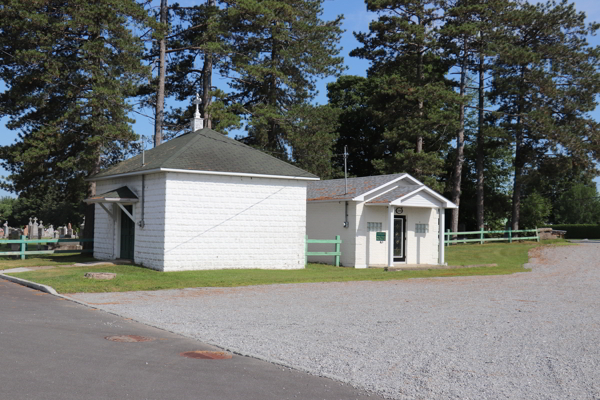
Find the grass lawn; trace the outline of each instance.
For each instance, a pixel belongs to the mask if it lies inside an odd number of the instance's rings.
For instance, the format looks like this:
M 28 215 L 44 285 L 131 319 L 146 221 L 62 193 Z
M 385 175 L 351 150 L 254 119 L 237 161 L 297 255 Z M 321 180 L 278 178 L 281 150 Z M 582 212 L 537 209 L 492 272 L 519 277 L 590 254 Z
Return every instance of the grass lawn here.
M 17 257 L 0 257 L 0 270 L 22 267 L 49 266 L 71 265 L 76 263 L 93 261 L 94 259 L 88 255 L 62 253 L 60 254 L 36 255 L 29 255 L 24 261 Z M 31 248 L 28 250 L 35 250 L 35 248 Z
M 224 270 L 208 271 L 160 272 L 137 266 L 127 265 L 65 268 L 59 266 L 59 256 L 46 257 L 38 259 L 32 258 L 32 265 L 54 265 L 48 262 L 56 257 L 57 268 L 20 273 L 11 275 L 51 286 L 60 293 L 93 292 L 108 292 L 167 289 L 197 287 L 226 287 L 286 283 L 359 281 L 364 280 L 394 280 L 414 278 L 483 275 L 497 275 L 528 271 L 521 266 L 528 261 L 528 252 L 531 248 L 551 244 L 556 245 L 569 244 L 565 241 L 544 241 L 543 243 L 529 242 L 508 244 L 504 243 L 460 245 L 446 247 L 446 258 L 449 265 L 498 264 L 498 267 L 486 267 L 451 269 L 435 269 L 416 271 L 385 271 L 381 269 L 360 269 L 337 267 L 321 264 L 308 264 L 306 268 L 301 270 Z M 113 272 L 118 275 L 114 280 L 96 280 L 84 278 L 84 272 Z M 0 269 L 22 266 L 23 260 L 0 261 Z

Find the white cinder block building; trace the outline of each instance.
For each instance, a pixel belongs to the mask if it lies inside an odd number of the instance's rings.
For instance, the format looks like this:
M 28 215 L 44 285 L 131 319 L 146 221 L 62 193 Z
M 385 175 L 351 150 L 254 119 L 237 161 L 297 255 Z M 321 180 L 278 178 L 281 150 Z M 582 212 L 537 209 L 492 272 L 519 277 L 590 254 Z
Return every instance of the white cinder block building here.
M 406 264 L 445 264 L 443 240 L 445 209 L 456 208 L 454 204 L 408 174 L 387 175 L 356 178 L 342 179 L 309 182 L 307 198 L 307 234 L 310 239 L 333 239 L 337 234 L 342 237 L 340 265 L 361 268 L 371 266 L 391 266 Z M 330 245 L 311 244 L 309 250 L 319 252 L 332 250 Z M 310 256 L 309 261 L 332 263 L 332 257 Z
M 254 268 L 273 269 L 304 269 L 304 244 L 306 224 L 306 198 L 307 182 L 320 178 L 209 129 L 199 129 L 171 140 L 155 148 L 100 172 L 88 180 L 96 182 L 96 195 L 85 201 L 96 204 L 94 232 L 94 257 L 104 260 L 131 259 L 137 264 L 162 271 Z

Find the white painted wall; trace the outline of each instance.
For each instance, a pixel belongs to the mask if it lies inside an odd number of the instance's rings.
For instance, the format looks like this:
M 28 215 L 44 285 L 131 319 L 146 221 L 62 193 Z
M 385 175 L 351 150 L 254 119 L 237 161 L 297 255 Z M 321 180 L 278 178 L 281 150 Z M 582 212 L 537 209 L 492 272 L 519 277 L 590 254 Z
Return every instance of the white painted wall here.
M 404 215 L 406 215 L 407 234 L 406 247 L 406 264 L 438 264 L 439 238 L 439 223 L 438 210 L 431 208 L 404 207 Z M 429 233 L 416 233 L 416 223 L 429 224 Z
M 164 263 L 164 216 L 166 177 L 165 172 L 145 175 L 145 228 L 141 228 L 136 224 L 135 233 L 134 262 L 153 269 L 162 270 Z M 121 209 L 115 204 L 104 204 L 115 217 L 114 221 L 100 205 L 95 204 L 94 257 L 103 260 L 112 260 L 120 257 L 120 219 Z M 128 186 L 138 197 L 141 201 L 133 205 L 133 213 L 136 223 L 141 220 L 142 176 L 136 176 L 116 179 L 96 181 L 96 194 L 105 193 L 123 186 Z
M 387 265 L 388 241 L 390 237 L 389 232 L 389 226 L 387 215 L 388 207 L 376 206 L 368 206 L 363 208 L 363 224 L 361 224 L 361 234 L 364 232 L 366 238 L 365 243 L 365 263 L 367 266 L 378 265 Z M 368 232 L 368 222 L 382 223 L 382 231 L 386 233 L 386 241 L 380 242 L 376 240 L 376 232 Z
M 345 201 L 336 202 L 308 202 L 307 207 L 306 233 L 309 239 L 329 240 L 334 239 L 336 235 L 340 235 L 342 241 L 340 262 L 341 266 L 353 267 L 355 262 L 356 224 L 356 208 L 354 202 L 349 201 L 348 210 L 348 220 L 349 224 L 348 228 L 344 228 L 343 225 L 345 218 Z M 307 248 L 311 252 L 317 252 L 334 251 L 334 244 L 312 244 Z M 330 264 L 334 264 L 332 256 L 312 256 L 308 257 L 308 262 L 320 262 Z
M 306 181 L 177 173 L 168 173 L 166 184 L 164 271 L 257 268 L 269 269 L 295 269 L 304 268 L 304 240 L 306 229 Z

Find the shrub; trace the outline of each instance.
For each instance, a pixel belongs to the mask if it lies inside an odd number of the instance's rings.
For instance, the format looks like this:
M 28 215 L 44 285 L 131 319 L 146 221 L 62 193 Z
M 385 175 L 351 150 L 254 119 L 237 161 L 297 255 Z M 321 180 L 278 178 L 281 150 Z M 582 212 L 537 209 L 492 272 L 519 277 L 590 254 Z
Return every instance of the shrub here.
M 563 230 L 567 231 L 565 238 L 568 239 L 600 239 L 600 225 L 596 224 L 556 224 L 558 225 L 544 226 L 557 230 Z

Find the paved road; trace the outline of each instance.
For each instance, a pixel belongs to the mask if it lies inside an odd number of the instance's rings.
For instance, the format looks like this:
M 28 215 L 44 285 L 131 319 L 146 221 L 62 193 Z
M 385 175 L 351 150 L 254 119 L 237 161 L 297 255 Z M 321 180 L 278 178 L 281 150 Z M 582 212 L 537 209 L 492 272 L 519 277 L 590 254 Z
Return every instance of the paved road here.
M 195 340 L 154 328 L 0 279 L 0 399 L 18 400 L 23 399 L 207 399 L 362 399 L 379 397 L 336 382 L 247 357 L 237 356 L 227 360 L 203 360 L 184 358 L 179 354 L 186 351 L 219 350 Z M 112 342 L 104 338 L 115 335 L 136 335 L 154 338 L 154 341 L 133 343 Z

